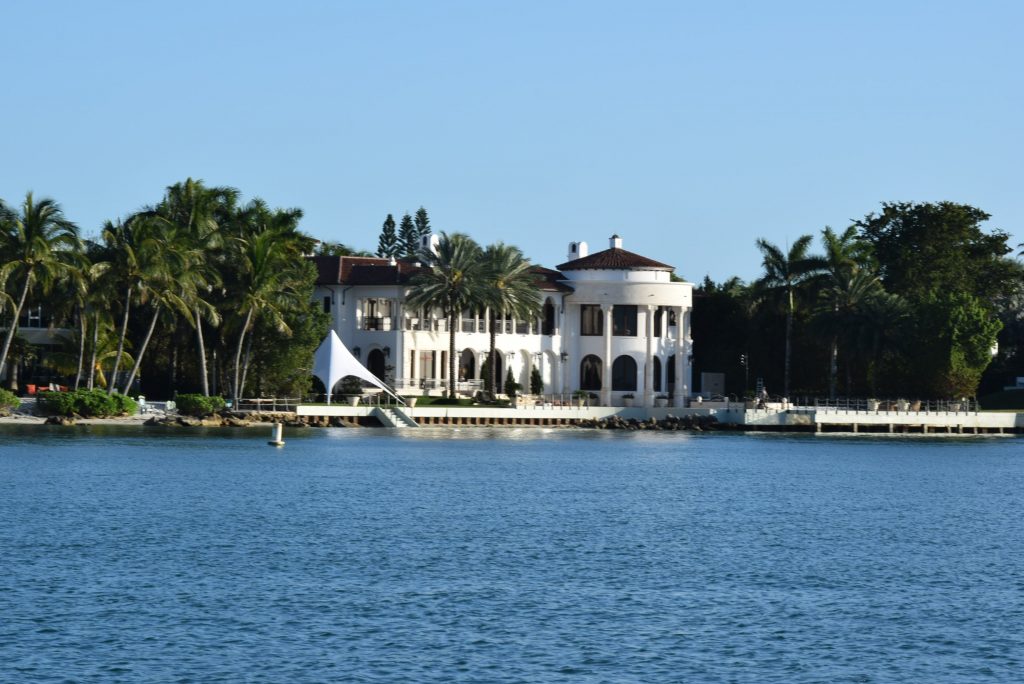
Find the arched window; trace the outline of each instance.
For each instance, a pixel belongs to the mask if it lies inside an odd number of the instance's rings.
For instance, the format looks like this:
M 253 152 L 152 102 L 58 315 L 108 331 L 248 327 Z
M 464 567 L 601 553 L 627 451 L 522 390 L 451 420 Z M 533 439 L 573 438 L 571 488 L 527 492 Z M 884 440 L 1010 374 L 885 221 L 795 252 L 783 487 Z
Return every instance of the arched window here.
M 555 331 L 555 308 L 550 298 L 546 298 L 543 309 L 542 328 L 542 335 L 553 335 Z
M 615 359 L 612 368 L 612 391 L 635 391 L 637 388 L 637 365 L 635 360 L 630 356 L 624 355 Z
M 661 392 L 662 382 L 661 374 L 662 370 L 662 366 L 660 358 L 657 355 L 652 358 L 653 386 L 653 391 L 657 392 Z
M 476 378 L 476 371 L 475 355 L 472 349 L 464 349 L 460 356 L 459 381 L 472 380 Z
M 600 390 L 602 385 L 602 364 L 600 358 L 594 355 L 588 355 L 581 360 L 580 373 L 580 389 L 585 390 Z

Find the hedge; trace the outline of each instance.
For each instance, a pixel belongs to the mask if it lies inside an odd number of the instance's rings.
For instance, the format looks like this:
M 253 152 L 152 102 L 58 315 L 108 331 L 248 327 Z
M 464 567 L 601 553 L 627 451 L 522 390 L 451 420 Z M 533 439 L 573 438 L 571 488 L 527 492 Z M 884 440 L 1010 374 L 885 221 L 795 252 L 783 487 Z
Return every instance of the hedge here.
M 20 399 L 13 393 L 4 389 L 0 389 L 0 414 L 6 415 L 12 409 L 18 408 L 20 405 Z
M 138 410 L 138 405 L 131 397 L 119 394 L 108 395 L 104 389 L 80 389 L 67 392 L 46 391 L 39 394 L 37 405 L 40 412 L 50 415 L 92 417 L 108 417 L 135 414 Z
M 176 397 L 175 401 L 178 412 L 184 415 L 200 417 L 211 415 L 225 408 L 225 401 L 223 397 L 217 396 L 206 396 L 196 393 L 194 394 L 180 394 Z

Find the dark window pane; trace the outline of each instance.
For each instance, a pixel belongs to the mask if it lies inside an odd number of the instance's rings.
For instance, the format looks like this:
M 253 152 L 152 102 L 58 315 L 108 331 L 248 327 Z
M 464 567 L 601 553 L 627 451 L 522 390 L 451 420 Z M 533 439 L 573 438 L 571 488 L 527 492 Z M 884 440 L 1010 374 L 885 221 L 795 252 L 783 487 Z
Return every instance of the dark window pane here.
M 613 335 L 618 336 L 637 336 L 637 306 L 633 305 L 616 305 L 613 309 Z
M 617 358 L 614 362 L 612 368 L 612 390 L 617 391 L 635 391 L 637 387 L 637 365 L 635 361 L 632 357 L 623 355 Z
M 603 317 L 601 307 L 597 305 L 581 305 L 581 335 L 588 336 L 598 336 L 603 335 Z

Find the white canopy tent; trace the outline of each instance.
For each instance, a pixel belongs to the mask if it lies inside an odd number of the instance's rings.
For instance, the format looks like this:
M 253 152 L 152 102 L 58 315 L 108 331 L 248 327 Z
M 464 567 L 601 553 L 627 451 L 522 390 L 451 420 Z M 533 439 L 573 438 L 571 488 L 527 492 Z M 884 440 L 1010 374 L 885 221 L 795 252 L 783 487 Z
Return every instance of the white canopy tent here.
M 314 357 L 313 375 L 321 380 L 327 389 L 327 403 L 329 404 L 334 385 L 342 378 L 349 375 L 357 377 L 381 389 L 401 403 L 404 403 L 392 390 L 357 360 L 344 345 L 335 331 L 331 330 L 317 350 Z

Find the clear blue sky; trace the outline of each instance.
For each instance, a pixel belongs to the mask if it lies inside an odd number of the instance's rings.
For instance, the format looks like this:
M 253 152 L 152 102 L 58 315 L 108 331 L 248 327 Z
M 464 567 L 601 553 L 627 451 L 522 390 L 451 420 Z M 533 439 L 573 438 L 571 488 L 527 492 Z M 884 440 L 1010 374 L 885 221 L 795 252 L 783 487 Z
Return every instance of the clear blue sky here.
M 304 210 L 306 232 L 373 251 L 383 217 L 427 207 L 436 230 L 467 231 L 483 244 L 499 240 L 519 245 L 534 260 L 550 267 L 564 260 L 567 242 L 581 239 L 600 250 L 614 231 L 623 236 L 625 248 L 671 263 L 689 280 L 758 275 L 757 236 L 782 244 L 829 225 L 840 229 L 889 200 L 952 200 L 976 205 L 994 215 L 989 223 L 1024 241 L 1024 39 L 1024 2 L 444 2 L 295 2 L 9 2 L 3 4 L 3 106 L 0 110 L 0 198 L 16 204 L 28 189 L 56 198 L 86 233 L 95 234 L 103 222 L 159 200 L 165 186 L 190 176 Z

